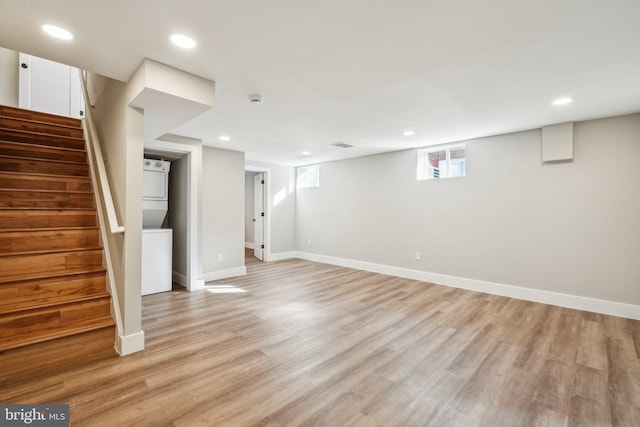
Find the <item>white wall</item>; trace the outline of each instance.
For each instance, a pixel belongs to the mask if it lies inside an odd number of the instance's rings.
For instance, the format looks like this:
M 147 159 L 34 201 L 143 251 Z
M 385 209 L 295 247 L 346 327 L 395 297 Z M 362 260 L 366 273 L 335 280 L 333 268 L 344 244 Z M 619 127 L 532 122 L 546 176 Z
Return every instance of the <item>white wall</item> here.
M 169 196 L 168 227 L 173 230 L 172 261 L 172 267 L 174 275 L 180 277 L 179 281 L 182 285 L 186 285 L 187 270 L 188 238 L 188 180 L 188 161 L 186 157 L 171 161 L 169 180 Z
M 19 56 L 18 52 L 0 47 L 0 105 L 5 105 L 14 107 L 18 107 L 19 81 Z
M 244 153 L 208 147 L 203 147 L 202 169 L 203 215 L 203 268 L 205 280 L 213 280 L 218 278 L 241 274 L 246 271 L 244 264 L 244 194 L 245 190 L 244 179 Z M 223 261 L 218 260 L 218 254 L 223 254 Z
M 245 224 L 245 243 L 254 244 L 255 242 L 254 214 L 254 208 L 255 204 L 254 197 L 254 178 L 256 174 L 255 172 L 245 172 L 245 214 L 244 218 Z
M 283 166 L 256 162 L 247 162 L 247 165 L 269 168 L 270 172 L 267 179 L 270 179 L 271 196 L 269 201 L 271 212 L 271 246 L 270 251 L 273 258 L 277 259 L 279 254 L 285 254 L 295 251 L 296 221 L 295 178 L 295 168 L 287 166 Z
M 574 133 L 574 163 L 541 165 L 540 129 L 467 141 L 467 177 L 421 181 L 416 181 L 416 150 L 411 150 L 320 164 L 320 188 L 297 190 L 296 230 L 298 251 L 483 281 L 638 305 L 640 301 L 640 166 L 640 114 L 576 123 Z M 414 261 L 415 251 L 421 251 L 422 261 Z
M 125 234 L 109 234 L 109 242 L 110 250 L 113 255 L 113 268 L 116 281 L 117 293 L 123 324 L 123 337 L 143 337 L 141 317 L 141 268 L 142 192 L 143 126 L 143 113 L 127 106 L 130 96 L 129 87 L 124 83 L 108 79 L 95 76 L 89 81 L 105 83 L 104 88 L 99 97 L 92 101 L 95 106 L 93 112 L 116 209 L 119 221 L 125 228 Z

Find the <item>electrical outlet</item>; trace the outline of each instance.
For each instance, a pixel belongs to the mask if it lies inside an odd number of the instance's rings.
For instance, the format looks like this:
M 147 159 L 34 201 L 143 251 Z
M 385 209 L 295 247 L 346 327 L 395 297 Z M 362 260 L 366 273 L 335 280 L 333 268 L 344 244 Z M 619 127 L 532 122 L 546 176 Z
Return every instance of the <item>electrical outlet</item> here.
M 421 253 L 420 251 L 416 251 L 415 254 L 415 259 L 416 261 L 420 261 L 421 259 Z
M 224 255 L 223 253 L 219 253 L 218 256 L 218 261 L 220 262 L 224 261 Z

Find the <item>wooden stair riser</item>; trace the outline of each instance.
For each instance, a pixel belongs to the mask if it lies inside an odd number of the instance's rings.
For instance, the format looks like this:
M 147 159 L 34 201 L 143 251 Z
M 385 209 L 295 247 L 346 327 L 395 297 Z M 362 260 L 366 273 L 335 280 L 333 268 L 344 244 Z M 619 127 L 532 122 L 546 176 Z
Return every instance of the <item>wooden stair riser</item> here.
M 0 188 L 10 189 L 31 190 L 55 190 L 53 191 L 87 192 L 92 191 L 90 178 L 86 177 L 58 176 L 31 174 L 26 174 L 11 172 L 4 172 L 0 171 Z
M 60 275 L 84 272 L 103 271 L 102 262 L 102 250 L 89 250 L 85 251 L 81 251 L 31 255 L 8 256 L 0 257 L 0 283 L 12 282 L 12 281 L 32 279 L 43 277 L 55 277 Z
M 56 192 L 38 191 L 20 191 L 0 190 L 0 208 L 33 208 L 56 209 L 94 209 L 93 193 Z
M 0 128 L 0 140 L 30 144 L 53 146 L 72 149 L 81 150 L 85 150 L 85 143 L 83 139 L 79 138 L 66 137 L 57 135 L 52 135 L 44 133 L 31 132 Z
M 0 231 L 0 256 L 19 253 L 71 250 L 83 248 L 95 248 L 99 246 L 99 233 L 97 228 L 88 228 L 86 229 L 74 229 L 66 230 L 62 229 L 54 230 L 42 230 Z
M 55 340 L 33 344 L 4 351 L 0 354 L 0 364 L 3 368 L 0 374 L 0 388 L 5 385 L 13 385 L 45 375 L 57 374 L 67 369 L 74 369 L 98 360 L 117 359 L 117 354 L 114 348 L 114 344 L 116 333 L 114 325 L 108 326 L 69 336 L 61 337 Z
M 5 117 L 9 117 L 51 124 L 57 124 L 70 127 L 81 128 L 82 124 L 81 120 L 73 118 L 55 115 L 47 113 L 28 110 L 6 106 L 0 106 L 0 116 Z
M 56 147 L 0 141 L 0 156 L 7 156 L 24 158 L 72 162 L 87 164 L 87 159 L 86 152 L 82 150 L 73 150 Z
M 117 360 L 118 356 L 114 348 L 114 344 L 116 333 L 114 325 L 101 328 L 54 340 L 11 349 L 0 353 L 0 364 L 3 368 L 0 374 L 0 387 L 7 385 L 14 385 L 48 375 L 55 375 L 67 369 L 75 369 L 96 361 L 110 359 Z
M 89 177 L 89 168 L 88 164 L 71 163 L 67 163 L 45 160 L 30 159 L 26 158 L 0 156 L 0 171 L 39 174 L 49 174 L 59 176 L 72 176 Z
M 52 278 L 41 279 L 13 282 L 0 285 L 0 314 L 15 311 L 19 311 L 42 306 L 61 304 L 70 301 L 102 295 L 106 295 L 106 276 L 102 271 L 97 273 L 63 276 Z
M 36 228 L 54 228 L 77 227 L 93 227 L 97 225 L 97 216 L 95 211 L 75 211 L 53 210 L 28 210 L 10 209 L 8 210 L 0 210 L 0 230 Z
M 70 303 L 49 307 L 0 315 L 0 350 L 4 347 L 13 347 L 29 342 L 36 342 L 51 338 L 62 336 L 78 331 L 107 326 L 114 323 L 111 318 L 110 297 L 109 295 L 92 300 Z
M 10 129 L 40 133 L 46 133 L 50 134 L 76 138 L 83 138 L 83 129 L 76 127 L 71 127 L 63 125 L 22 119 L 9 117 L 0 116 L 0 128 Z

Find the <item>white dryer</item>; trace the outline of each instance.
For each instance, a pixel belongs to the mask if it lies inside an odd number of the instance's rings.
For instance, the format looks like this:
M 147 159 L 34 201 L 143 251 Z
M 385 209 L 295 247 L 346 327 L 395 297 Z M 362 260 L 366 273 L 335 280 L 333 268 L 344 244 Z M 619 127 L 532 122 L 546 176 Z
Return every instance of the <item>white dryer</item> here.
M 142 296 L 162 292 L 171 291 L 172 287 L 172 230 L 161 228 L 163 224 L 168 211 L 168 194 L 170 162 L 161 160 L 144 159 L 143 168 L 143 220 L 142 243 Z

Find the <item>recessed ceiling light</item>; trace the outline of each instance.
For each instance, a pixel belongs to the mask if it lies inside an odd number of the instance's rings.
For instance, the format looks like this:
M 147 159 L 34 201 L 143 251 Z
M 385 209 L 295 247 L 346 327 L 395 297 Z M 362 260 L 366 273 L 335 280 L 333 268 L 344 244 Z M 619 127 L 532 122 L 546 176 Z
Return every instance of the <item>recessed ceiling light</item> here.
M 221 141 L 230 141 L 231 138 L 229 136 L 225 135 L 220 135 L 218 139 Z
M 570 103 L 573 102 L 573 98 L 569 97 L 563 97 L 561 98 L 555 99 L 552 103 L 552 105 L 558 106 L 561 105 L 565 105 Z
M 190 37 L 183 34 L 179 34 L 177 33 L 170 36 L 170 40 L 177 46 L 187 49 L 191 49 L 195 47 L 196 43 L 194 39 Z
M 66 40 L 71 40 L 74 38 L 73 34 L 69 31 L 63 28 L 54 25 L 46 24 L 42 26 L 42 30 L 51 36 L 59 39 Z
M 416 132 L 412 130 L 407 130 L 402 133 L 403 136 L 411 136 L 415 135 Z
M 311 154 L 310 152 L 306 151 L 305 151 L 300 154 L 303 156 L 310 156 Z

